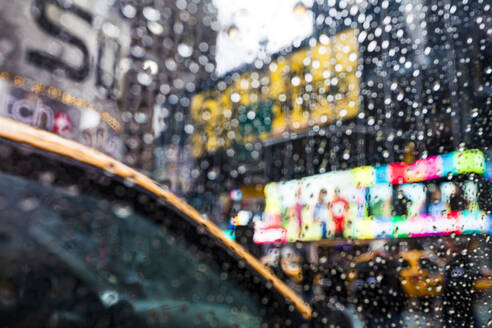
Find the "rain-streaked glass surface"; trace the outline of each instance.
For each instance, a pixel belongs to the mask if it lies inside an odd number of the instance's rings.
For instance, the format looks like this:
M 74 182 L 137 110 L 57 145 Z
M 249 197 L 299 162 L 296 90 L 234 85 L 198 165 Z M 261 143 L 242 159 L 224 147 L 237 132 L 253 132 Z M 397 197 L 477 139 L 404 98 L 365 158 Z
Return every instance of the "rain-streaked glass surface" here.
M 492 3 L 481 0 L 0 0 L 0 263 L 0 326 L 17 327 L 161 327 L 489 327 L 492 323 L 492 261 L 490 256 L 492 221 Z M 217 226 L 210 230 L 181 205 L 156 195 L 133 176 L 123 178 L 113 166 L 95 168 L 96 162 L 83 162 L 78 144 L 94 148 L 155 180 L 158 185 L 192 205 L 203 219 Z M 56 146 L 39 132 L 30 141 L 21 138 L 29 126 L 77 143 Z M 283 283 L 266 278 L 263 268 L 275 274 Z M 77 155 L 60 156 L 60 148 Z M 228 245 L 228 240 L 243 246 L 239 249 Z M 302 302 L 292 301 L 295 292 Z

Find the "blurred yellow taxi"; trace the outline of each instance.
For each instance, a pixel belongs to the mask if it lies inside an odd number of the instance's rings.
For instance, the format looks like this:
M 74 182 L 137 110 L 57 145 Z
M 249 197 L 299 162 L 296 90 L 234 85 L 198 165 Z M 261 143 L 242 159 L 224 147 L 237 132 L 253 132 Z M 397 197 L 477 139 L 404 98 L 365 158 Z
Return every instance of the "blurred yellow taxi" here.
M 475 282 L 475 290 L 479 292 L 484 292 L 491 291 L 492 289 L 492 270 L 488 269 L 489 268 L 484 268 L 481 273 L 481 277 Z
M 430 297 L 434 297 L 441 294 L 442 292 L 443 277 L 439 270 L 439 266 L 438 261 L 432 252 L 420 250 L 410 250 L 412 251 L 400 252 L 400 263 L 401 267 L 400 276 L 402 287 L 409 297 L 415 298 Z
M 419 250 L 410 250 L 412 251 L 400 252 L 399 255 L 400 279 L 403 289 L 408 296 L 412 298 L 430 297 L 434 297 L 441 294 L 443 277 L 439 270 L 440 264 L 432 252 Z M 348 277 L 348 282 L 353 282 L 357 277 L 356 264 L 373 260 L 376 255 L 375 251 L 362 254 L 354 259 L 353 264 L 353 269 L 349 270 Z

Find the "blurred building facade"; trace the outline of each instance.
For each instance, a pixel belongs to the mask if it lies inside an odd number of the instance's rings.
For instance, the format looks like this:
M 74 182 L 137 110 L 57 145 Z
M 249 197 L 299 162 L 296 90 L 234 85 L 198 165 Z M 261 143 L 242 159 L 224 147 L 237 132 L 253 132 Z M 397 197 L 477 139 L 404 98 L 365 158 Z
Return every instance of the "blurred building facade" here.
M 126 138 L 125 143 L 126 153 L 124 162 L 149 174 L 153 174 L 160 180 L 167 180 L 175 169 L 168 159 L 174 157 L 173 152 L 180 143 L 171 131 L 183 128 L 183 112 L 176 109 L 176 105 L 187 106 L 186 99 L 180 95 L 189 92 L 194 92 L 200 80 L 209 79 L 215 67 L 215 42 L 217 26 L 216 11 L 210 0 L 177 1 L 157 0 L 121 0 L 119 4 L 121 13 L 130 23 L 132 32 L 130 54 L 125 70 L 124 86 L 119 106 L 122 113 Z M 163 143 L 166 147 L 162 148 Z
M 477 148 L 487 151 L 492 142 L 491 115 L 491 44 L 486 32 L 492 27 L 490 9 L 481 2 L 469 3 L 454 1 L 358 1 L 314 1 L 311 10 L 314 16 L 314 34 L 301 42 L 266 58 L 262 64 L 247 65 L 218 78 L 211 79 L 187 97 L 190 103 L 183 107 L 189 127 L 184 123 L 181 134 L 187 154 L 193 154 L 193 166 L 185 169 L 193 179 L 193 188 L 181 189 L 198 206 L 215 206 L 204 199 L 217 199 L 216 195 L 243 186 L 261 186 L 267 182 L 293 179 L 334 170 L 402 161 L 411 162 L 420 158 L 464 148 Z

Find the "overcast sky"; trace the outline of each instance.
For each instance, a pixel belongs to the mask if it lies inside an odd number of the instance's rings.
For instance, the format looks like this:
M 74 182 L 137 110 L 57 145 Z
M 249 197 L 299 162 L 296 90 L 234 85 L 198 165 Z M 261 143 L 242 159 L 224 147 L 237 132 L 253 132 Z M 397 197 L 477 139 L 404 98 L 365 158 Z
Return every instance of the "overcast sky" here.
M 313 22 L 313 14 L 309 11 L 300 18 L 295 15 L 293 9 L 298 2 L 304 3 L 307 7 L 311 7 L 313 0 L 212 0 L 218 9 L 218 18 L 222 28 L 217 37 L 217 55 L 216 60 L 217 64 L 216 73 L 221 75 L 240 66 L 245 63 L 252 63 L 257 58 L 261 51 L 261 40 L 267 40 L 266 47 L 267 53 L 274 53 L 287 46 L 296 40 L 301 40 L 312 34 Z M 231 25 L 235 25 L 240 33 L 234 38 L 228 37 L 227 30 Z

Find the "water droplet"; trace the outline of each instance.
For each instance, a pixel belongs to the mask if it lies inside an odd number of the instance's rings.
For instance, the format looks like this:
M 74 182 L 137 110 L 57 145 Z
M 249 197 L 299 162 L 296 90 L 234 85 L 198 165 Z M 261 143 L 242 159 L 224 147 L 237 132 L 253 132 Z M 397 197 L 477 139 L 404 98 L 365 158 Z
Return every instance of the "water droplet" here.
M 187 58 L 191 56 L 193 52 L 193 48 L 189 45 L 184 43 L 182 43 L 178 45 L 177 50 L 180 56 L 184 58 Z

